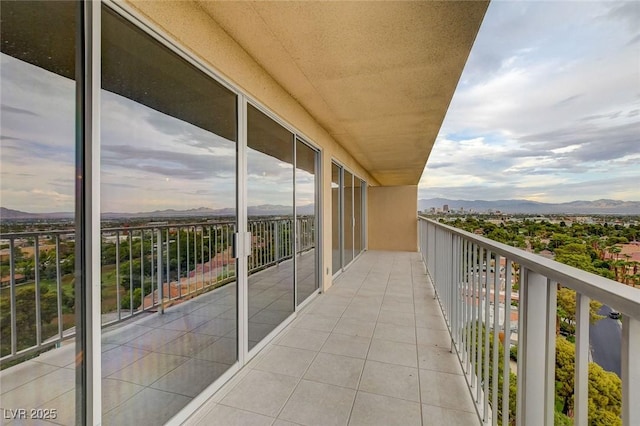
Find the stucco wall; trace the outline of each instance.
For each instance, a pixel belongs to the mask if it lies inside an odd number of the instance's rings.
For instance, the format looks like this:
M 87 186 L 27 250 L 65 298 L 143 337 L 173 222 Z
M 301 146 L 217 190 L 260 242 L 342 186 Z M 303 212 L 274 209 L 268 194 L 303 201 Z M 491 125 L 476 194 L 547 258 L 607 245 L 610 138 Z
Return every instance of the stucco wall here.
M 417 251 L 417 186 L 376 187 L 368 187 L 368 249 L 373 250 Z

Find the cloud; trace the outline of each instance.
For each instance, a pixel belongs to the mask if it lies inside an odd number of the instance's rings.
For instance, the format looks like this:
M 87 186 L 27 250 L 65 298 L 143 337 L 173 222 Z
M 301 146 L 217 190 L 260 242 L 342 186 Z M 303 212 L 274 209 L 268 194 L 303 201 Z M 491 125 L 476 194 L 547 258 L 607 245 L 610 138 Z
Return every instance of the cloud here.
M 640 153 L 640 96 L 637 90 L 640 74 L 638 49 L 627 44 L 638 33 L 638 3 L 615 4 L 590 2 L 492 2 L 474 46 L 420 183 L 420 197 L 453 195 L 465 199 L 477 199 L 481 193 L 487 199 L 531 197 L 543 201 L 569 201 L 575 199 L 613 198 L 611 194 L 640 199 L 640 191 L 629 182 L 640 179 L 638 160 Z M 625 25 L 635 19 L 636 26 Z
M 227 176 L 235 173 L 235 162 L 233 158 L 225 159 L 217 156 L 183 152 L 175 150 L 169 151 L 165 150 L 143 149 L 128 145 L 105 145 L 102 150 L 102 166 L 106 168 L 117 167 L 129 169 L 136 169 L 143 172 L 177 179 L 206 179 L 216 176 Z
M 13 107 L 4 104 L 0 106 L 0 111 L 6 113 L 21 114 L 38 117 L 39 115 L 31 111 L 25 109 Z

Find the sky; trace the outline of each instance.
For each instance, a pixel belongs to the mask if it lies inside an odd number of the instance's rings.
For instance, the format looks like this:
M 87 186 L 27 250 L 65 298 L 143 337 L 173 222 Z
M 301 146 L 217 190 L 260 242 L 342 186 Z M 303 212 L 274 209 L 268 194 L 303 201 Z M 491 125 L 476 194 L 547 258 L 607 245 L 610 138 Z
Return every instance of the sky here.
M 607 198 L 640 201 L 640 2 L 533 2 L 493 0 L 490 5 L 419 186 L 419 198 L 443 197 L 453 199 L 524 199 L 553 202 Z M 141 212 L 167 209 L 224 208 L 235 207 L 235 142 L 105 90 L 101 97 L 101 208 L 103 212 Z M 0 206 L 35 213 L 74 210 L 74 81 L 0 53 Z M 278 159 L 248 150 L 248 205 L 268 204 L 292 205 L 292 166 Z M 299 206 L 313 202 L 314 177 L 298 169 L 296 187 Z
M 551 203 L 578 200 L 614 199 L 640 202 L 640 2 L 546 1 L 493 1 L 489 6 L 419 185 L 419 199 L 440 198 L 469 200 L 525 199 Z

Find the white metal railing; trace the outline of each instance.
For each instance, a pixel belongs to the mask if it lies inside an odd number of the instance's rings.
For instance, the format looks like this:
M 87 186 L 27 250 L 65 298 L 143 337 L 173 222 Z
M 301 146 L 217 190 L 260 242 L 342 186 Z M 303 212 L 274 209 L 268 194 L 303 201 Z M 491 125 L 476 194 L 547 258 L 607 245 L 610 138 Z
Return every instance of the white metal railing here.
M 164 310 L 165 306 L 192 297 L 234 281 L 236 276 L 233 242 L 236 229 L 235 222 L 213 221 L 204 223 L 177 223 L 155 222 L 144 225 L 101 229 L 102 285 L 102 326 L 109 326 L 149 311 Z M 75 335 L 74 318 L 74 297 L 68 288 L 73 287 L 75 230 L 51 230 L 47 231 L 3 233 L 0 238 L 7 246 L 6 255 L 0 259 L 3 281 L 0 291 L 0 313 L 2 328 L 0 347 L 2 365 L 58 344 Z M 295 227 L 296 248 L 298 254 L 315 248 L 315 216 L 297 217 L 294 228 L 293 217 L 250 219 L 247 224 L 252 236 L 252 249 L 248 261 L 249 274 L 271 267 L 292 258 L 294 231 Z
M 622 421 L 625 426 L 640 425 L 640 291 L 614 281 L 424 218 L 419 218 L 419 245 L 422 257 L 432 282 L 451 336 L 451 348 L 458 356 L 479 416 L 484 423 L 510 425 L 553 425 L 555 410 L 555 356 L 557 296 L 558 284 L 576 290 L 576 331 L 573 424 L 586 426 L 588 413 L 588 363 L 590 354 L 589 341 L 589 304 L 592 299 L 615 308 L 622 313 L 621 365 L 622 395 Z M 518 350 L 516 395 L 508 388 L 512 378 L 510 371 L 509 346 L 517 339 Z M 517 312 L 517 323 L 510 318 Z M 518 305 L 512 312 L 511 303 Z

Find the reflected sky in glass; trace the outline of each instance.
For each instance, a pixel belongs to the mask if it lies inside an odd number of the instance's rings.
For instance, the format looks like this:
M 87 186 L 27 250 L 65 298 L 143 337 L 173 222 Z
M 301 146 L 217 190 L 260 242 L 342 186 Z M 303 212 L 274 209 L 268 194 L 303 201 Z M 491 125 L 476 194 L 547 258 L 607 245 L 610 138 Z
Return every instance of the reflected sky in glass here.
M 221 137 L 118 95 L 103 90 L 101 94 L 102 140 L 101 152 L 102 212 L 137 212 L 204 207 L 214 209 L 235 208 L 235 189 L 231 177 L 236 173 L 234 157 L 236 144 Z M 2 207 L 29 212 L 72 212 L 74 208 L 74 128 L 67 118 L 74 113 L 73 93 L 75 89 L 73 81 L 1 53 L 0 69 L 2 82 L 1 105 L 1 173 Z M 291 178 L 291 164 L 266 160 L 255 152 L 250 152 L 248 182 L 255 191 L 255 204 L 292 205 L 290 191 L 281 190 Z M 300 191 L 305 193 L 303 180 L 299 180 Z M 35 115 L 39 120 L 29 120 Z

